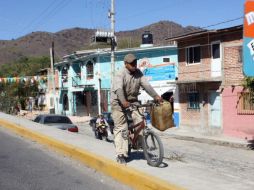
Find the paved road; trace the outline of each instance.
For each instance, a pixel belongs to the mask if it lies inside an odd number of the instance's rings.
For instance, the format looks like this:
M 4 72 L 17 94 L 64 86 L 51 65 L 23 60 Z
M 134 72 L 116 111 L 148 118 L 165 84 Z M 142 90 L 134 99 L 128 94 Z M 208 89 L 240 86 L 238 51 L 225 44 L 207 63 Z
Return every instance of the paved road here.
M 126 190 L 130 188 L 118 183 L 110 178 L 96 172 L 92 169 L 86 167 L 75 161 L 61 155 L 55 153 L 38 144 L 17 136 L 12 133 L 8 132 L 3 128 L 0 127 L 0 189 L 3 190 L 72 190 L 103 190 L 120 189 Z
M 181 184 L 189 189 L 217 189 L 250 190 L 254 189 L 254 151 L 217 145 L 181 140 L 169 137 L 160 132 L 163 142 L 165 150 L 165 161 L 170 169 L 171 172 L 167 174 L 171 181 L 175 182 L 177 184 Z M 80 133 L 83 135 L 93 136 L 92 129 L 86 124 L 79 125 L 80 127 Z

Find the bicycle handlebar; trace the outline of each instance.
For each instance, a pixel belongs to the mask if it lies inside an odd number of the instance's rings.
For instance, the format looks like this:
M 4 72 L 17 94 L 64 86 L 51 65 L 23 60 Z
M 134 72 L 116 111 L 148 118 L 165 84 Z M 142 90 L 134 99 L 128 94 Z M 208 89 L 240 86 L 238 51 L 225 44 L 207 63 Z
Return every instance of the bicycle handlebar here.
M 152 102 L 151 103 L 141 104 L 141 105 L 133 103 L 130 103 L 130 107 L 126 108 L 126 110 L 131 110 L 140 108 L 145 107 L 152 107 L 153 105 L 157 105 L 160 103 Z
M 154 102 L 150 102 L 152 103 L 147 103 L 139 105 L 134 103 L 130 103 L 131 106 L 134 107 L 140 108 L 143 107 L 150 107 L 154 105 L 158 105 L 161 103 Z

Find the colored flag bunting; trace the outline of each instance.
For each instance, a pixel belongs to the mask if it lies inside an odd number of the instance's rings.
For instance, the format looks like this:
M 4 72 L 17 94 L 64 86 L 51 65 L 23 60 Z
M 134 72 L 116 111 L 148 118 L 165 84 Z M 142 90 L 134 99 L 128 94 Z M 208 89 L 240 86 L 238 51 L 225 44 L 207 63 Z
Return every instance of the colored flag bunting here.
M 23 77 L 11 77 L 1 78 L 0 76 L 0 83 L 30 83 L 41 82 L 45 82 L 47 81 L 47 77 L 45 76 L 25 76 Z

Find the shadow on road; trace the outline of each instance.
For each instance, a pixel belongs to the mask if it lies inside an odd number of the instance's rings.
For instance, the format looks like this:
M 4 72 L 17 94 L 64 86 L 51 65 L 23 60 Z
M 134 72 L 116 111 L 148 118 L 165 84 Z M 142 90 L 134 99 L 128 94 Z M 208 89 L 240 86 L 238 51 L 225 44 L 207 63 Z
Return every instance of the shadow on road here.
M 247 147 L 252 150 L 254 150 L 254 138 L 253 140 L 249 140 L 248 143 Z
M 141 151 L 133 151 L 135 152 L 131 152 L 127 160 L 127 162 L 129 162 L 133 160 L 145 160 L 144 153 Z
M 134 151 L 136 152 L 131 152 L 129 158 L 128 156 L 127 162 L 131 162 L 133 160 L 146 160 L 144 156 L 144 153 L 141 151 Z M 163 168 L 168 167 L 168 164 L 164 162 L 162 162 L 158 168 Z

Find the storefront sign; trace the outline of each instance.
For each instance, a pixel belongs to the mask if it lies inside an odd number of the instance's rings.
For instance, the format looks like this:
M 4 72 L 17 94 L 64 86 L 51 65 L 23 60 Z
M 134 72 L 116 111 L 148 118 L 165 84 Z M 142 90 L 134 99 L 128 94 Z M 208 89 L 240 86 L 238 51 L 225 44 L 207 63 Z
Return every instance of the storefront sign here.
M 244 21 L 244 27 L 243 46 L 243 71 L 246 76 L 253 76 L 254 78 L 254 0 L 248 0 L 245 2 Z

